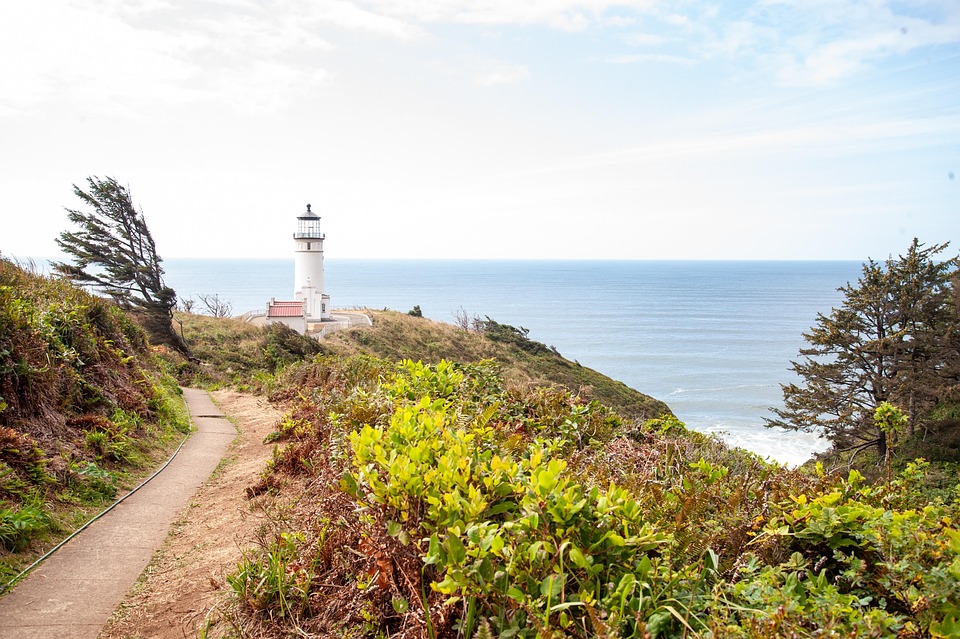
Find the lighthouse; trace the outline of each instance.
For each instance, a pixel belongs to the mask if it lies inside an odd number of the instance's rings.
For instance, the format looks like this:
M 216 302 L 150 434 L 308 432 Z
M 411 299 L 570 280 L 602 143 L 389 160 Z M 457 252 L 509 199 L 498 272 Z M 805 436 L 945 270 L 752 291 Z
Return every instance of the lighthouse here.
M 323 244 L 325 237 L 320 228 L 320 216 L 311 211 L 311 205 L 307 203 L 306 212 L 297 217 L 297 226 L 294 235 L 295 249 L 294 295 L 296 300 L 303 302 L 303 311 L 307 321 L 320 321 L 330 318 L 330 297 L 324 293 L 324 269 Z

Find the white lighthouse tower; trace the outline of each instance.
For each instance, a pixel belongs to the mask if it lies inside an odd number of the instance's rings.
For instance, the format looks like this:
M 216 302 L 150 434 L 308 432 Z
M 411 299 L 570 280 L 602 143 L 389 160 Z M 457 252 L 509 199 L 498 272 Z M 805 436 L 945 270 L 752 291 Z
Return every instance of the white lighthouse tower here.
M 303 311 L 307 321 L 320 321 L 330 318 L 330 297 L 324 293 L 324 278 L 323 245 L 325 236 L 320 229 L 320 216 L 312 212 L 311 205 L 307 203 L 307 210 L 297 218 L 297 227 L 293 237 L 295 241 L 295 261 L 294 292 L 295 300 L 303 302 Z

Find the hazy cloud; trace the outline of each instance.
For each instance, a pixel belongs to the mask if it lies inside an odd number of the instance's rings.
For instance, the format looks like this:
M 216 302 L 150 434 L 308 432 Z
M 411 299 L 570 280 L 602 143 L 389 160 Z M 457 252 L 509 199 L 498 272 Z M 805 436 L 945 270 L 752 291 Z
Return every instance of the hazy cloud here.
M 631 18 L 625 14 L 631 11 L 644 11 L 656 4 L 656 0 L 625 0 L 617 3 L 606 0 L 538 0 L 527 2 L 511 0 L 374 0 L 367 5 L 391 15 L 399 16 L 425 23 L 441 22 L 467 24 L 528 25 L 543 25 L 566 30 L 580 30 L 592 24 L 606 21 L 604 14 L 609 10 L 617 10 L 616 20 L 622 22 Z
M 434 67 L 448 76 L 466 78 L 473 84 L 490 87 L 500 85 L 515 84 L 526 80 L 529 75 L 528 68 L 524 65 L 485 56 L 461 56 L 451 60 L 435 61 Z
M 835 84 L 889 58 L 925 48 L 960 44 L 960 6 L 953 0 L 933 0 L 919 5 L 897 4 L 883 0 L 761 0 L 745 4 L 659 0 L 532 0 L 320 0 L 203 0 L 187 3 L 158 0 L 49 0 L 42 3 L 13 3 L 0 23 L 0 57 L 7 62 L 0 72 L 4 90 L 0 98 L 0 114 L 9 117 L 55 100 L 80 100 L 103 111 L 135 113 L 144 104 L 179 105 L 199 99 L 216 99 L 215 91 L 223 90 L 231 97 L 271 90 L 270 99 L 261 99 L 262 108 L 282 109 L 304 86 L 315 87 L 345 72 L 330 68 L 327 56 L 343 33 L 366 34 L 399 42 L 430 40 L 439 24 L 479 25 L 485 28 L 536 26 L 571 32 L 596 31 L 594 58 L 617 64 L 654 62 L 687 65 L 719 58 L 788 86 L 818 86 Z M 529 74 L 524 64 L 504 63 L 470 71 L 476 83 L 490 85 L 520 82 Z M 135 89 L 113 95 L 107 79 L 123 76 Z M 278 77 L 267 77 L 265 69 L 272 69 Z M 636 32 L 623 34 L 625 26 Z
M 528 71 L 527 66 L 496 61 L 483 61 L 473 75 L 475 82 L 483 86 L 490 86 L 519 83 L 528 77 Z
M 632 64 L 652 62 L 670 64 L 693 65 L 699 62 L 695 59 L 677 55 L 667 54 L 658 54 L 650 53 L 648 54 L 626 54 L 606 57 L 604 61 L 611 64 Z
M 719 155 L 730 158 L 739 153 L 783 153 L 790 148 L 830 147 L 831 153 L 842 152 L 844 143 L 860 143 L 865 141 L 886 142 L 910 138 L 953 136 L 960 135 L 960 114 L 955 115 L 865 122 L 859 124 L 831 123 L 803 126 L 790 126 L 753 131 L 745 133 L 670 139 L 664 142 L 655 142 L 615 152 L 582 157 L 563 169 L 603 166 L 607 167 L 638 162 L 648 162 L 682 157 Z
M 661 45 L 669 41 L 671 39 L 663 35 L 641 32 L 637 32 L 626 35 L 623 40 L 627 44 L 635 46 L 656 46 Z
M 178 101 L 187 98 L 192 91 L 179 87 L 195 70 L 176 55 L 181 39 L 151 32 L 139 31 L 112 15 L 63 6 L 52 12 L 46 4 L 18 3 L 0 24 L 0 59 L 17 62 L 4 65 L 0 76 L 4 88 L 0 103 L 9 110 L 24 111 L 47 102 L 98 104 L 101 110 L 113 113 L 133 113 L 141 106 L 157 99 Z
M 960 43 L 960 13 L 947 17 L 942 23 L 934 23 L 925 19 L 894 15 L 887 13 L 860 25 L 856 30 L 847 30 L 839 37 L 829 39 L 822 37 L 812 44 L 801 43 L 795 50 L 795 61 L 779 69 L 778 78 L 784 85 L 821 85 L 834 83 L 888 57 L 903 55 L 920 48 Z
M 202 100 L 222 99 L 226 104 L 248 110 L 253 104 L 256 112 L 283 107 L 302 89 L 323 81 L 331 74 L 313 63 L 309 52 L 329 50 L 331 45 L 311 29 L 311 15 L 303 13 L 265 13 L 257 3 L 240 2 L 203 3 L 202 9 L 189 12 L 183 7 L 156 0 L 129 3 L 125 1 L 63 3 L 53 11 L 47 4 L 18 4 L 13 17 L 0 23 L 0 58 L 22 62 L 1 72 L 5 90 L 0 98 L 0 114 L 20 113 L 43 104 L 83 105 L 95 112 L 141 118 L 143 110 L 159 106 L 179 106 Z M 333 7 L 332 12 L 314 20 L 343 23 L 351 21 Z
M 363 8 L 356 3 L 345 0 L 328 1 L 319 3 L 304 2 L 303 6 L 307 13 L 307 17 L 319 23 L 326 24 L 345 29 L 363 31 L 379 35 L 383 35 L 403 40 L 415 39 L 423 36 L 424 32 L 420 27 L 406 20 Z
M 888 58 L 905 55 L 925 47 L 960 44 L 960 6 L 951 0 L 934 0 L 926 3 L 908 4 L 883 1 L 865 3 L 854 0 L 784 0 L 758 3 L 751 11 L 745 13 L 738 29 L 725 31 L 715 42 L 715 48 L 729 54 L 755 57 L 759 65 L 770 67 L 779 83 L 792 86 L 820 86 L 834 84 Z

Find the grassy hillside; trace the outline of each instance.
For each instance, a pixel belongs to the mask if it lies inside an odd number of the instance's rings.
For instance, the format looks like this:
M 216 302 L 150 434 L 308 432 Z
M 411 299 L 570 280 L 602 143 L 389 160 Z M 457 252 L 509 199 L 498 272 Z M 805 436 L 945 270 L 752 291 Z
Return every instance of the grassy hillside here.
M 316 340 L 302 336 L 281 325 L 275 325 L 265 328 L 255 326 L 236 319 L 212 317 L 187 313 L 177 313 L 175 320 L 181 327 L 194 359 L 190 361 L 175 352 L 164 352 L 164 359 L 182 384 L 206 387 L 232 386 L 245 390 L 259 390 L 265 384 L 269 384 L 275 372 L 285 366 L 297 361 L 308 359 L 321 352 L 321 346 Z
M 871 485 L 860 475 L 784 469 L 685 428 L 660 403 L 563 357 L 514 328 L 488 320 L 466 330 L 394 312 L 373 312 L 374 326 L 340 332 L 318 344 L 319 356 L 288 364 L 313 348 L 290 332 L 184 317 L 185 332 L 216 361 L 184 369 L 263 389 L 289 410 L 270 439 L 278 443 L 271 464 L 245 491 L 264 515 L 257 541 L 227 580 L 231 597 L 207 619 L 207 637 L 639 637 L 960 637 L 960 493 L 931 490 L 931 466 L 922 461 L 906 464 L 901 474 Z
M 938 499 L 925 491 L 923 461 L 885 483 L 869 486 L 856 471 L 844 476 L 784 469 L 685 429 L 673 417 L 631 423 L 601 404 L 565 390 L 508 383 L 496 363 L 393 363 L 362 353 L 326 356 L 284 369 L 273 396 L 290 408 L 272 439 L 278 442 L 271 466 L 246 491 L 265 518 L 257 541 L 227 580 L 233 597 L 207 620 L 206 637 L 629 637 L 959 637 L 960 626 L 960 499 Z M 361 333 L 341 338 L 349 342 L 368 339 Z
M 62 281 L 41 277 L 0 257 L 0 585 L 47 542 L 70 532 L 86 513 L 114 497 L 131 473 L 149 466 L 168 442 L 189 429 L 174 379 L 159 374 L 143 331 L 117 308 Z
M 665 404 L 604 375 L 567 359 L 541 343 L 528 339 L 522 330 L 490 320 L 474 323 L 473 330 L 464 330 L 453 325 L 390 311 L 375 311 L 370 313 L 374 321 L 374 327 L 360 327 L 334 334 L 324 342 L 324 352 L 343 355 L 363 353 L 394 361 L 409 359 L 437 362 L 441 359 L 464 362 L 492 359 L 499 364 L 508 383 L 538 386 L 560 385 L 585 397 L 595 399 L 631 418 L 648 419 L 671 413 Z
M 177 358 L 176 367 L 182 382 L 206 384 L 232 384 L 239 387 L 256 388 L 272 383 L 272 375 L 284 366 L 319 353 L 338 356 L 363 354 L 390 361 L 406 359 L 433 361 L 444 359 L 464 363 L 490 359 L 498 363 L 508 384 L 527 386 L 560 386 L 588 399 L 596 399 L 629 418 L 648 419 L 671 413 L 667 405 L 598 372 L 568 360 L 542 344 L 528 339 L 518 329 L 489 320 L 475 330 L 463 330 L 453 325 L 392 311 L 367 311 L 373 320 L 373 327 L 357 327 L 334 333 L 321 342 L 299 336 L 279 325 L 263 329 L 239 321 L 178 313 L 187 341 L 200 363 L 193 363 Z

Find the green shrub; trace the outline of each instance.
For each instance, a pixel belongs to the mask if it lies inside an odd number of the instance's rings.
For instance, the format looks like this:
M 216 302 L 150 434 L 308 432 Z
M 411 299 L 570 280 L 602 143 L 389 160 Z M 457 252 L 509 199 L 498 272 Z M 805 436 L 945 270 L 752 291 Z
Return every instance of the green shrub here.
M 425 564 L 437 572 L 431 588 L 448 597 L 447 604 L 461 602 L 465 613 L 463 629 L 469 637 L 481 617 L 496 632 L 510 636 L 587 628 L 633 638 L 696 624 L 697 607 L 707 600 L 709 571 L 717 569 L 713 560 L 673 571 L 667 558 L 672 537 L 651 525 L 636 498 L 620 486 L 590 487 L 568 472 L 568 463 L 552 455 L 564 445 L 560 440 L 538 440 L 519 458 L 497 452 L 497 434 L 489 424 L 497 409 L 496 404 L 464 423 L 461 417 L 472 414 L 475 406 L 454 393 L 465 386 L 465 375 L 444 361 L 434 367 L 404 362 L 404 371 L 387 390 L 400 400 L 387 428 L 366 427 L 349 435 L 357 471 L 344 477 L 346 489 L 362 502 L 382 510 L 390 535 L 417 544 Z M 565 426 L 575 423 L 568 418 L 559 423 Z M 570 417 L 582 416 L 582 411 L 573 410 Z
M 117 496 L 116 476 L 111 471 L 101 468 L 93 462 L 88 462 L 81 464 L 75 464 L 72 469 L 77 474 L 79 481 L 74 485 L 70 487 L 73 495 L 83 503 L 99 504 L 113 499 Z
M 18 551 L 24 548 L 34 534 L 48 528 L 50 522 L 48 516 L 40 506 L 32 505 L 24 505 L 18 508 L 0 508 L 0 546 L 11 551 Z

